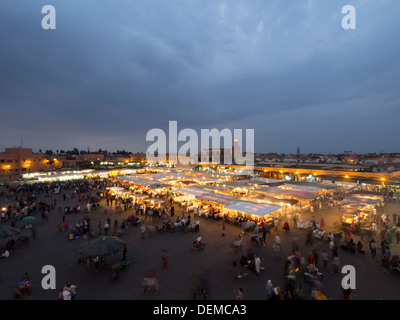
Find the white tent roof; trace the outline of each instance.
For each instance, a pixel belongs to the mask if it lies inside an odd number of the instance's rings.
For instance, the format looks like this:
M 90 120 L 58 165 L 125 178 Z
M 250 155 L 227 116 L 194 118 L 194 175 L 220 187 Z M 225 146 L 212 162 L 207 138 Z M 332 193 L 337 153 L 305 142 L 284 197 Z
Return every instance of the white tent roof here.
M 136 198 L 148 198 L 149 196 L 145 194 L 134 194 L 132 195 Z
M 226 209 L 235 210 L 245 213 L 252 214 L 260 216 L 264 216 L 272 213 L 284 207 L 281 206 L 264 204 L 242 201 L 234 201 L 225 206 Z
M 117 192 L 123 191 L 126 190 L 122 187 L 107 187 L 109 188 L 105 188 L 110 191 Z
M 205 193 L 209 192 L 209 191 L 198 188 L 192 187 L 188 187 L 184 188 L 181 188 L 173 190 L 172 191 L 177 193 L 194 196 L 200 195 Z
M 154 184 L 154 180 L 144 179 L 134 176 L 123 176 L 118 179 L 120 180 L 132 183 L 137 185 L 144 186 L 149 186 L 153 184 Z
M 227 186 L 228 187 L 235 188 L 250 189 L 255 187 L 252 185 L 247 184 L 242 182 L 232 181 L 227 181 L 220 184 Z
M 206 201 L 218 203 L 224 205 L 225 205 L 233 201 L 238 200 L 238 197 L 231 196 L 217 193 L 211 192 L 206 191 L 206 193 L 201 194 L 195 197 L 198 199 L 204 201 Z
M 357 197 L 345 197 L 347 198 L 343 199 L 343 202 L 348 203 L 365 204 L 363 205 L 370 204 L 378 204 L 380 201 L 376 199 L 361 198 Z
M 314 186 L 308 186 L 295 184 L 285 183 L 284 186 L 290 188 L 291 190 L 295 190 L 311 192 L 318 192 L 322 190 L 323 190 L 323 188 Z
M 152 202 L 155 204 L 160 204 L 166 202 L 162 199 L 158 198 L 152 198 L 148 200 Z

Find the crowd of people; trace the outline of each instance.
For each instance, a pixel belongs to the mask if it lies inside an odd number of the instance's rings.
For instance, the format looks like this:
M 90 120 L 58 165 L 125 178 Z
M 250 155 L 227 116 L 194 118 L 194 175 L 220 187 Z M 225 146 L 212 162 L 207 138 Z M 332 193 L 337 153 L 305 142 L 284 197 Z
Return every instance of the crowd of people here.
M 159 196 L 165 200 L 162 205 L 153 205 L 150 201 L 140 200 L 125 201 L 106 192 L 107 187 L 116 185 L 112 179 L 86 179 L 77 181 L 23 184 L 16 186 L 6 186 L 6 192 L 2 198 L 4 205 L 1 211 L 1 223 L 15 225 L 26 216 L 41 217 L 44 222 L 54 211 L 61 212 L 62 220 L 57 225 L 57 233 L 92 238 L 98 235 L 112 235 L 122 231 L 130 225 L 141 225 L 141 237 L 145 239 L 146 227 L 150 222 L 171 220 L 176 223 L 191 223 L 192 212 L 186 212 L 182 206 L 175 210 L 176 205 L 168 194 Z M 366 253 L 362 241 L 355 242 L 352 238 L 345 237 L 343 245 L 334 238 L 328 238 L 326 249 L 319 252 L 313 248 L 314 240 L 312 231 L 317 228 L 317 222 L 313 219 L 313 228 L 306 232 L 305 251 L 300 249 L 298 236 L 293 236 L 291 254 L 284 261 L 285 280 L 282 292 L 277 278 L 275 286 L 270 279 L 266 285 L 266 298 L 273 300 L 284 299 L 288 300 L 309 298 L 318 299 L 327 299 L 323 292 L 323 278 L 320 274 L 328 272 L 337 276 L 340 272 L 340 251 L 345 250 L 357 253 Z M 290 233 L 297 225 L 298 214 L 292 213 L 283 217 L 276 217 L 268 222 L 264 220 L 259 223 L 241 217 L 240 224 L 251 221 L 249 231 L 253 231 L 256 226 L 260 228 L 264 245 L 267 244 L 266 235 L 274 231 L 273 240 L 268 240 L 268 247 L 271 251 L 272 263 L 279 263 L 283 250 L 279 232 Z M 399 268 L 399 258 L 391 256 L 390 243 L 385 239 L 379 242 L 381 248 L 382 272 L 389 273 L 391 269 Z M 242 255 L 240 265 L 254 271 L 258 277 L 263 267 L 260 257 L 253 248 L 248 247 L 248 255 Z M 312 204 L 317 210 L 336 205 L 347 194 L 338 192 L 315 200 Z M 98 208 L 100 201 L 105 212 L 117 212 L 111 217 L 106 217 L 98 220 L 97 229 L 91 221 L 90 212 Z M 67 285 L 60 291 L 60 299 L 71 300 L 75 298 L 76 286 Z M 376 222 L 378 228 L 387 229 L 395 225 L 392 219 L 387 220 L 387 215 L 382 214 Z M 377 258 L 378 244 L 372 238 L 368 243 L 372 258 Z M 85 212 L 85 216 L 80 216 L 79 221 L 71 226 L 66 215 Z M 243 287 L 234 290 L 234 297 L 239 300 L 243 300 Z M 207 209 L 210 215 L 218 214 L 218 208 L 209 205 Z M 1 258 L 7 258 L 12 249 L 8 248 L 1 253 Z M 163 252 L 162 259 L 163 267 L 167 266 L 167 255 Z M 305 291 L 303 282 L 306 278 L 311 290 Z M 128 218 L 122 218 L 118 213 L 129 211 Z M 199 220 L 198 210 L 193 213 L 195 221 Z M 351 294 L 346 290 L 345 299 L 351 299 Z M 66 206 L 67 202 L 76 202 L 75 206 Z M 24 296 L 24 290 L 20 291 L 19 297 Z M 228 221 L 228 217 L 224 216 L 222 221 Z M 199 238 L 195 241 L 199 249 Z M 243 233 L 239 237 L 243 242 Z M 225 224 L 223 224 L 223 236 L 225 229 Z M 198 224 L 195 231 L 199 233 Z M 323 218 L 318 224 L 323 224 Z M 148 283 L 143 285 L 148 289 Z M 377 239 L 378 233 L 373 236 Z M 183 213 L 178 215 L 175 211 Z

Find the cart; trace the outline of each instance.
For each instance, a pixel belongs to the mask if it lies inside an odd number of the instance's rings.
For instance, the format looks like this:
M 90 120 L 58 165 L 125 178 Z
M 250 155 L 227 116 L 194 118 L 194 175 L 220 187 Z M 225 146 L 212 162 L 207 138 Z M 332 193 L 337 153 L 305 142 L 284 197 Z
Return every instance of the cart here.
M 311 221 L 307 221 L 301 220 L 303 221 L 298 221 L 297 224 L 297 228 L 302 229 L 308 229 L 313 226 Z
M 317 229 L 313 231 L 313 234 L 314 238 L 319 239 L 321 239 L 322 240 L 325 233 L 325 230 L 324 230 Z

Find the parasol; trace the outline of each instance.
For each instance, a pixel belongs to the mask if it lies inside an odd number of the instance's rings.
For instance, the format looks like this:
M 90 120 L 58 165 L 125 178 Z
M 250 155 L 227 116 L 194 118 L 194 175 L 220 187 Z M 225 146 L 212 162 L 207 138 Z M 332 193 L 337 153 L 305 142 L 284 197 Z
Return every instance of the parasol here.
M 35 219 L 35 217 L 31 216 L 27 216 L 23 218 L 22 221 L 27 222 L 36 220 Z
M 79 250 L 83 256 L 88 258 L 103 257 L 107 255 L 112 255 L 120 251 L 126 247 L 126 243 L 118 237 L 102 237 L 91 241 L 81 248 Z
M 21 233 L 21 230 L 13 227 L 7 226 L 1 226 L 0 229 L 0 239 L 4 239 Z

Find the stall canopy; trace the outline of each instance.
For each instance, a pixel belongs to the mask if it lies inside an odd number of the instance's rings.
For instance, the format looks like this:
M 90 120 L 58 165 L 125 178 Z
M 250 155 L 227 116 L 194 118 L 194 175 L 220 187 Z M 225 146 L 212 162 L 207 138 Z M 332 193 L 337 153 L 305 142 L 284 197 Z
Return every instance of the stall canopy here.
M 113 192 L 120 192 L 125 191 L 125 189 L 121 187 L 110 187 L 106 188 L 108 191 Z
M 237 182 L 241 184 L 255 186 L 267 186 L 268 184 L 268 182 L 261 180 L 238 180 Z
M 252 181 L 264 182 L 262 183 L 268 184 L 277 183 L 281 183 L 282 181 L 280 180 L 268 178 L 264 178 L 260 177 L 261 178 L 258 178 Z
M 316 197 L 315 193 L 306 191 L 292 190 L 287 190 L 276 187 L 263 187 L 257 189 L 257 192 L 262 192 L 268 194 L 292 197 L 300 199 L 305 199 L 310 200 L 315 198 Z
M 242 183 L 234 181 L 229 181 L 222 183 L 225 186 L 233 188 L 240 188 L 249 189 L 255 187 L 252 185 L 250 185 L 246 183 Z
M 187 187 L 185 188 L 181 188 L 173 190 L 173 192 L 185 195 L 195 196 L 203 194 L 209 192 L 209 191 L 198 188 L 192 187 Z
M 159 184 L 155 183 L 157 184 L 153 184 L 148 187 L 151 189 L 157 189 L 168 188 L 172 186 L 173 185 L 167 184 L 161 184 L 161 183 Z
M 291 181 L 284 184 L 288 184 L 296 186 L 315 187 L 322 189 L 339 189 L 342 188 L 338 185 L 331 183 L 321 183 L 315 182 L 297 181 Z
M 239 211 L 244 213 L 256 215 L 261 216 L 265 216 L 274 212 L 284 207 L 282 206 L 272 205 L 256 203 L 252 202 L 240 201 L 235 201 L 223 206 L 227 209 Z
M 207 192 L 213 191 L 216 192 L 229 193 L 231 190 L 231 188 L 221 186 L 220 184 L 219 186 L 213 185 L 197 185 L 199 186 L 194 186 L 194 188 L 202 189 L 204 190 L 208 190 Z
M 146 194 L 133 194 L 133 198 L 134 197 L 138 199 L 142 199 L 150 197 Z
M 194 181 L 184 180 L 179 180 L 178 182 L 186 185 L 195 184 L 196 184 L 198 183 Z
M 298 200 L 294 199 L 285 199 L 275 198 L 271 196 L 268 196 L 264 194 L 254 192 L 256 193 L 253 193 L 249 196 L 248 197 L 244 197 L 244 200 L 252 202 L 262 201 L 269 202 L 273 204 L 279 204 L 277 205 L 285 204 L 294 205 L 299 202 Z
M 314 186 L 299 185 L 295 184 L 286 183 L 282 186 L 288 188 L 289 188 L 292 190 L 302 191 L 313 192 L 319 192 L 323 190 L 323 188 Z
M 351 203 L 366 204 L 364 205 L 370 204 L 372 205 L 377 204 L 381 201 L 377 199 L 360 198 L 358 197 L 345 197 L 347 198 L 343 199 L 343 202 L 347 203 Z
M 162 199 L 158 198 L 152 198 L 148 200 L 150 201 L 156 205 L 159 204 L 165 203 L 166 202 Z
M 363 199 L 365 199 L 382 200 L 383 202 L 383 196 L 379 195 L 363 194 L 353 194 L 350 196 Z
M 196 196 L 196 199 L 203 201 L 213 202 L 216 203 L 220 204 L 225 205 L 233 201 L 238 200 L 238 197 L 231 196 L 212 192 L 208 192 Z
M 348 208 L 344 209 L 341 209 L 339 212 L 342 214 L 353 215 L 357 215 L 361 213 L 362 211 L 358 209 L 354 208 Z
M 145 179 L 129 176 L 127 177 L 125 177 L 118 180 L 120 180 L 131 183 L 137 185 L 145 187 L 149 186 L 154 184 L 154 181 L 152 180 Z

